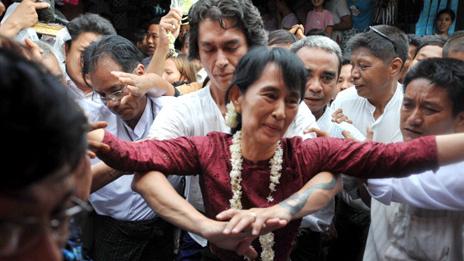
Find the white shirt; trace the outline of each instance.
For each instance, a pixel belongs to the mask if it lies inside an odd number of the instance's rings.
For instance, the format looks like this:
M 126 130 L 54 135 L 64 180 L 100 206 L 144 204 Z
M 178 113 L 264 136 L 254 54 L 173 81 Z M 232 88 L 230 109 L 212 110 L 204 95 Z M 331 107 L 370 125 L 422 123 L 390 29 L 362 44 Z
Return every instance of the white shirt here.
M 66 88 L 67 91 L 75 101 L 83 100 L 83 99 L 87 100 L 91 100 L 92 99 L 93 91 L 86 93 L 79 88 L 73 81 L 66 72 L 65 76 Z M 97 101 L 97 103 L 100 103 L 100 101 Z
M 355 127 L 353 125 L 346 122 L 338 123 L 332 121 L 332 114 L 334 113 L 334 109 L 331 107 L 327 107 L 323 115 L 318 119 L 317 123 L 320 129 L 328 133 L 332 137 L 340 138 L 344 139 L 343 131 L 348 131 L 353 138 L 360 141 L 365 141 L 365 136 Z M 352 177 L 348 176 L 342 174 L 343 188 L 340 194 L 339 194 L 346 203 L 353 207 L 362 209 L 369 210 L 369 207 L 367 207 L 359 196 L 357 192 L 357 179 Z
M 332 13 L 334 25 L 340 23 L 341 19 L 340 20 L 341 17 L 351 15 L 350 9 L 348 7 L 346 0 L 328 0 L 326 4 L 326 9 L 330 11 Z
M 156 215 L 155 214 L 140 195 L 131 189 L 131 184 L 133 179 L 133 175 L 124 175 L 95 192 L 91 194 L 90 201 L 98 214 L 109 216 L 115 219 L 125 221 L 136 221 L 153 219 Z M 109 122 L 106 130 L 124 140 L 130 140 L 135 141 L 143 139 L 147 137 L 154 119 L 165 104 L 175 102 L 175 98 L 171 97 L 162 97 L 158 98 L 148 98 L 145 109 L 140 119 L 134 129 L 130 128 L 126 123 L 113 113 L 104 105 L 82 99 L 80 103 L 87 114 L 90 122 L 101 121 Z M 176 188 L 178 179 L 173 177 L 170 180 Z M 99 161 L 93 161 L 94 164 Z
M 340 138 L 344 138 L 342 131 L 348 131 L 355 137 L 359 140 L 364 140 L 365 138 L 353 125 L 346 123 L 339 124 L 332 121 L 332 115 L 334 111 L 331 107 L 327 106 L 323 114 L 317 121 L 319 128 L 323 131 L 327 132 L 330 137 Z M 326 231 L 330 225 L 334 215 L 335 201 L 333 198 L 324 208 L 317 212 L 312 215 L 306 216 L 303 219 L 301 227 L 310 227 L 314 231 Z M 345 177 L 343 174 L 344 185 L 345 183 L 345 179 L 349 179 L 351 177 Z
M 157 139 L 167 139 L 182 136 L 202 136 L 213 131 L 220 131 L 230 133 L 230 129 L 226 124 L 223 116 L 212 96 L 209 84 L 205 88 L 189 94 L 178 97 L 176 103 L 165 106 L 156 119 L 150 131 L 150 137 Z M 317 128 L 315 118 L 305 104 L 301 102 L 296 118 L 290 125 L 286 133 L 285 137 L 302 136 L 305 129 L 313 127 Z M 201 211 L 204 211 L 203 201 L 199 185 L 199 175 L 186 177 L 186 189 L 185 193 L 189 201 L 193 206 Z M 206 240 L 195 234 L 189 233 L 195 241 L 201 245 L 206 247 Z
M 328 133 L 330 137 L 340 138 L 344 138 L 342 131 L 347 131 L 356 139 L 360 141 L 364 141 L 365 137 L 358 129 L 351 124 L 345 122 L 337 123 L 332 121 L 332 115 L 335 111 L 332 107 L 328 106 L 325 110 L 323 114 L 317 121 L 317 123 L 320 129 Z
M 344 114 L 352 120 L 354 126 L 366 136 L 368 127 L 371 127 L 374 133 L 373 140 L 375 141 L 388 143 L 393 142 L 402 141 L 402 137 L 400 129 L 400 110 L 402 105 L 403 95 L 403 87 L 398 83 L 396 90 L 392 97 L 384 108 L 384 113 L 375 120 L 374 115 L 375 107 L 365 98 L 358 96 L 356 88 L 349 88 L 339 93 L 332 105 L 333 110 L 342 108 Z M 398 207 L 397 205 L 386 206 L 376 200 L 372 200 L 371 205 L 371 223 L 364 253 L 364 260 L 368 261 L 375 260 L 379 260 L 378 257 L 384 253 L 390 244 L 389 240 L 389 236 L 391 236 L 390 229 L 388 225 L 394 223 L 394 217 Z
M 368 180 L 370 191 L 376 199 L 391 206 L 383 206 L 388 212 L 393 214 L 379 220 L 383 223 L 370 224 L 378 226 L 377 232 L 384 230 L 384 237 L 375 237 L 384 241 L 372 241 L 377 248 L 375 252 L 365 253 L 364 260 L 444 260 L 459 261 L 464 260 L 464 189 L 462 185 L 464 181 L 464 162 L 443 166 L 435 173 L 428 171 L 412 176 L 398 179 L 392 178 L 383 180 L 373 179 Z
M 353 122 L 353 126 L 361 132 L 365 136 L 367 136 L 367 128 L 370 127 L 374 133 L 373 140 L 375 141 L 388 143 L 393 142 L 402 141 L 402 135 L 400 129 L 400 113 L 403 97 L 403 89 L 402 85 L 398 83 L 395 93 L 385 107 L 382 115 L 375 120 L 374 115 L 375 107 L 365 98 L 358 96 L 356 88 L 349 88 L 342 91 L 337 95 L 331 106 L 334 111 L 339 108 L 343 108 L 343 112 Z
M 457 163 L 440 167 L 435 173 L 432 171 L 427 171 L 420 174 L 402 178 L 376 179 L 368 179 L 368 188 L 371 196 L 375 198 L 384 204 L 388 205 L 392 202 L 397 202 L 411 205 L 419 208 L 461 211 L 464 210 L 464 162 Z

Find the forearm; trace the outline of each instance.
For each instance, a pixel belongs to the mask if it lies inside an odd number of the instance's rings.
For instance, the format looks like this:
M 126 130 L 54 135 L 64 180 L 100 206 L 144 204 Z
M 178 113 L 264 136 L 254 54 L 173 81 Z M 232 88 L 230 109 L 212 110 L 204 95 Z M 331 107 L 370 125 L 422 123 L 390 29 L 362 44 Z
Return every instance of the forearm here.
M 297 219 L 319 210 L 328 204 L 331 199 L 342 189 L 340 178 L 328 172 L 322 172 L 315 176 L 305 184 L 306 185 L 289 198 L 281 202 L 277 206 L 284 209 L 289 212 L 291 219 Z
M 108 184 L 117 179 L 123 175 L 123 172 L 113 169 L 107 165 L 102 162 L 92 166 L 92 172 L 91 193 L 92 193 L 107 185 Z
M 151 59 L 149 64 L 146 69 L 146 73 L 155 73 L 160 76 L 162 76 L 164 70 L 166 58 L 169 51 L 169 49 L 168 45 L 160 44 L 156 49 Z
M 98 150 L 96 152 L 97 156 L 109 166 L 115 169 L 125 171 L 143 172 L 152 171 L 161 171 L 167 173 L 176 173 L 180 175 L 190 175 L 195 174 L 200 166 L 197 152 L 197 148 L 191 137 L 182 137 L 171 140 L 145 140 L 137 142 L 130 142 L 119 139 L 110 133 L 99 130 L 95 130 L 88 134 L 90 141 L 98 141 L 106 145 L 110 148 L 106 151 Z M 180 150 L 185 153 L 179 153 Z
M 149 89 L 147 93 L 148 95 L 153 97 L 166 96 L 172 96 L 176 93 L 175 92 L 174 86 L 167 81 L 162 78 L 160 76 L 153 74 L 152 81 L 151 79 L 152 85 L 153 87 Z
M 177 193 L 168 180 L 165 175 L 159 172 L 149 172 L 145 174 L 136 174 L 140 175 L 134 183 L 133 187 L 136 192 L 140 193 L 145 200 L 154 211 L 167 221 L 184 230 L 203 235 L 204 230 L 202 229 L 209 221 L 209 219 L 196 209 L 186 200 Z
M 444 166 L 434 172 L 430 171 L 404 178 L 394 179 L 372 179 L 368 180 L 369 191 L 375 198 L 383 203 L 388 205 L 392 202 L 397 202 L 406 204 L 421 208 L 431 209 L 464 210 L 464 189 L 462 185 L 464 181 L 464 162 L 458 163 Z
M 440 165 L 444 165 L 464 160 L 464 133 L 458 133 L 460 134 L 441 135 L 436 137 L 438 160 Z

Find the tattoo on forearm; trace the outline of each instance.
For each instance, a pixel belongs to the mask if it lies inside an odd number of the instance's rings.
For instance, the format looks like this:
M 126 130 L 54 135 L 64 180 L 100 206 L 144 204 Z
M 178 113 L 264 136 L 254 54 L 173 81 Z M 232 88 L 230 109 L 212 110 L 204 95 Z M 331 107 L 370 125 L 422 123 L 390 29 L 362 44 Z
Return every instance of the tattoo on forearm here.
M 313 193 L 314 192 L 319 189 L 326 190 L 330 190 L 334 189 L 337 183 L 336 178 L 332 177 L 333 178 L 329 181 L 330 182 L 317 184 L 309 188 L 302 192 L 298 192 L 293 195 L 289 198 L 279 203 L 280 206 L 289 210 L 291 215 L 295 215 L 297 213 L 301 211 L 301 210 L 305 205 L 308 199 Z

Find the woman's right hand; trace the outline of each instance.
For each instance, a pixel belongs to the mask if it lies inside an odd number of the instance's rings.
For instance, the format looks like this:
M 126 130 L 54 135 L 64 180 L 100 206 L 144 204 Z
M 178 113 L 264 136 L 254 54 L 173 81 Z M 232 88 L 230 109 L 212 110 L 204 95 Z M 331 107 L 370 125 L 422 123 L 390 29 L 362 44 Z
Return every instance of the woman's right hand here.
M 245 210 L 233 209 L 229 209 L 218 214 L 216 218 L 223 221 L 227 220 L 228 222 L 223 232 L 225 234 L 236 234 L 251 230 L 251 234 L 254 236 L 258 236 L 283 227 L 286 226 L 291 219 L 291 216 L 288 211 L 277 204 L 271 207 L 263 208 L 254 208 Z

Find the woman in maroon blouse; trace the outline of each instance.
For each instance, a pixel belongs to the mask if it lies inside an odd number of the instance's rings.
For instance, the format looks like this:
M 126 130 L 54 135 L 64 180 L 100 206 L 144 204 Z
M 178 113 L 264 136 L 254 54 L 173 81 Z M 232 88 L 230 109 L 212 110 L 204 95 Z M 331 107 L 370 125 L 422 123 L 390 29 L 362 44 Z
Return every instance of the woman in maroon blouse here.
M 317 210 L 339 191 L 340 185 L 335 176 L 322 170 L 365 178 L 398 177 L 428 169 L 434 169 L 440 165 L 464 159 L 464 134 L 421 138 L 405 143 L 390 144 L 366 143 L 328 138 L 319 138 L 304 141 L 300 138 L 282 139 L 283 135 L 294 118 L 305 91 L 306 71 L 297 57 L 283 48 L 268 49 L 263 47 L 254 49 L 244 56 L 237 66 L 234 79 L 228 94 L 229 105 L 226 119 L 232 127 L 233 136 L 225 133 L 212 132 L 205 137 L 183 137 L 171 140 L 159 141 L 148 140 L 136 143 L 121 141 L 102 129 L 89 133 L 89 142 L 101 145 L 96 148 L 98 156 L 111 167 L 121 170 L 144 172 L 153 170 L 181 175 L 193 175 L 199 173 L 207 219 L 172 191 L 167 182 L 161 179 L 153 196 L 143 195 L 161 216 L 181 227 L 204 236 L 210 241 L 212 252 L 221 260 L 244 260 L 238 254 L 220 248 L 226 248 L 254 258 L 259 251 L 262 260 L 288 260 L 291 248 L 301 217 Z M 219 237 L 209 225 L 221 224 L 225 236 Z M 227 224 L 215 221 L 215 218 L 230 220 Z M 140 191 L 145 184 L 154 185 L 152 180 L 138 186 Z M 260 234 L 265 234 L 252 242 Z M 234 117 L 233 109 L 238 113 Z

